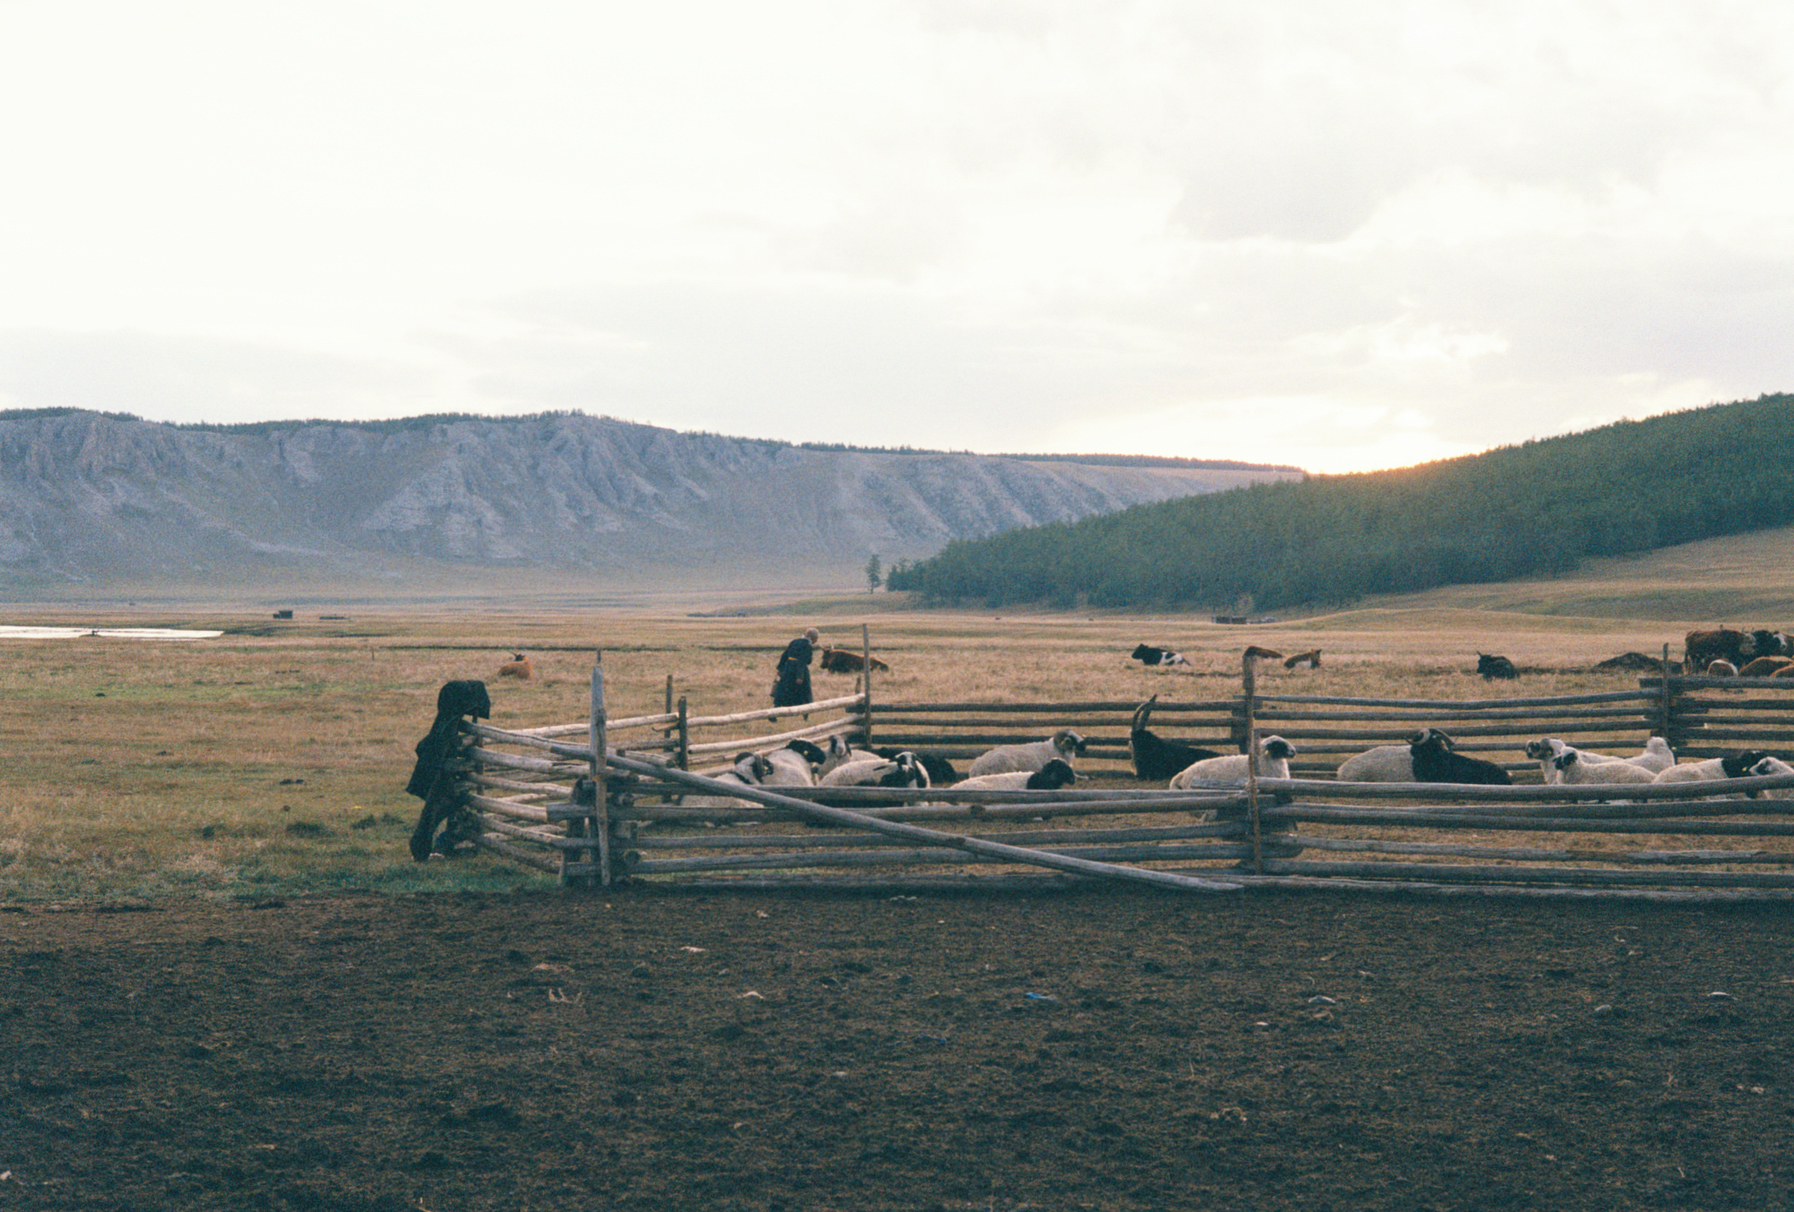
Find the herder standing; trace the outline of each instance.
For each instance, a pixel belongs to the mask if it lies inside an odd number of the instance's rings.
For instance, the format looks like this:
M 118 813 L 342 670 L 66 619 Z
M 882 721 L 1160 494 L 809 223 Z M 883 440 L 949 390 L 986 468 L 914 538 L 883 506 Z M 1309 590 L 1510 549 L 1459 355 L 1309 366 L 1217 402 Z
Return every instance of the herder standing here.
M 778 661 L 777 676 L 772 693 L 773 705 L 777 707 L 805 705 L 813 701 L 809 669 L 815 645 L 819 638 L 818 629 L 810 628 L 787 645 Z

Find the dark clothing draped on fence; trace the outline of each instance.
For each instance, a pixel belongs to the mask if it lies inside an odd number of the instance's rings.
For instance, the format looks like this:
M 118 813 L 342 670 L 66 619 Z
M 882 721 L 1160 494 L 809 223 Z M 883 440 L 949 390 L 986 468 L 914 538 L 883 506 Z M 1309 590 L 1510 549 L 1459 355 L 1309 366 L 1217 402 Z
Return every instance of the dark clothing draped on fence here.
M 446 683 L 439 692 L 436 716 L 429 733 L 416 744 L 417 761 L 407 787 L 407 794 L 426 800 L 409 846 L 414 859 L 421 862 L 429 858 L 438 824 L 453 813 L 456 806 L 454 780 L 445 776 L 447 759 L 451 755 L 462 717 L 490 718 L 490 699 L 484 682 L 476 680 L 457 680 Z
M 797 706 L 813 702 L 810 674 L 813 646 L 808 634 L 795 639 L 788 644 L 778 661 L 777 677 L 771 694 L 774 707 Z

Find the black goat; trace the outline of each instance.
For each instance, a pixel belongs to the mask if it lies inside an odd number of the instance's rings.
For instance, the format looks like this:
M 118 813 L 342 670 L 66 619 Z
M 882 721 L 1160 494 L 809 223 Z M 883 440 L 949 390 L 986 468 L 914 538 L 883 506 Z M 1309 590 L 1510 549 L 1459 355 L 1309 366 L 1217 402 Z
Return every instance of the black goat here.
M 1198 761 L 1223 755 L 1215 751 L 1164 740 L 1146 728 L 1151 710 L 1157 699 L 1155 695 L 1137 708 L 1133 716 L 1129 740 L 1130 753 L 1137 778 L 1147 781 L 1164 782 Z

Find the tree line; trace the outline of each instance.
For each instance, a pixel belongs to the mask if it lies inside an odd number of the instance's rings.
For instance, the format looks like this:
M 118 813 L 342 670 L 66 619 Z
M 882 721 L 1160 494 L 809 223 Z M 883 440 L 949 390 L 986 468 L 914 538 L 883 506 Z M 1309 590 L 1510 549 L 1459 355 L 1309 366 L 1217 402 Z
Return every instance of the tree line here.
M 952 543 L 934 557 L 890 568 L 887 585 L 944 604 L 1213 608 L 1228 612 L 1243 599 L 1259 610 L 1346 603 L 1368 594 L 1402 592 L 1572 570 L 1589 557 L 1625 555 L 1697 540 L 1794 523 L 1794 396 L 1780 394 L 1667 414 L 1399 470 L 1343 475 L 1318 475 L 1135 507 L 1125 511 Z

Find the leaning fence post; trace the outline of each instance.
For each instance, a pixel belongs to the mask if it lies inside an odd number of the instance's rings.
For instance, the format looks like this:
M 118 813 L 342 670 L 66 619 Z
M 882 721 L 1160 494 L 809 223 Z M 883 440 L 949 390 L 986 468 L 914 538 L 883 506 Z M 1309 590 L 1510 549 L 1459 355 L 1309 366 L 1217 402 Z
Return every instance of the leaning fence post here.
M 862 623 L 862 678 L 861 685 L 864 698 L 862 709 L 862 720 L 863 744 L 869 749 L 872 744 L 873 721 L 872 716 L 872 670 L 869 635 L 869 625 Z

